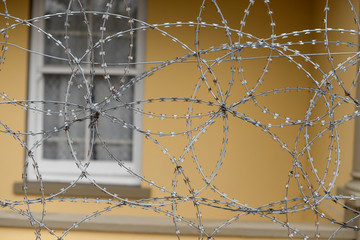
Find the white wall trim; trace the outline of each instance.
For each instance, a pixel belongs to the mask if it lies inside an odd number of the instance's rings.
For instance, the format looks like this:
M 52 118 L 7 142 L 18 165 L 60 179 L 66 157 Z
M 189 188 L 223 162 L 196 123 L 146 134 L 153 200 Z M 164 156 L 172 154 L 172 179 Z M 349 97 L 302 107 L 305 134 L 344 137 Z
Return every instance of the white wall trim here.
M 175 234 L 174 226 L 172 218 L 154 217 L 120 216 L 106 216 L 102 215 L 94 218 L 79 225 L 74 231 L 87 231 L 136 233 L 147 234 Z M 265 238 L 288 238 L 288 229 L 275 223 L 269 222 L 243 221 L 238 221 L 222 229 L 216 236 L 250 237 Z M 66 229 L 86 215 L 75 214 L 53 213 L 47 213 L 45 217 L 46 226 L 52 229 Z M 0 227 L 32 228 L 27 217 L 10 211 L 0 211 Z M 302 233 L 306 233 L 312 239 L 315 235 L 315 225 L 311 222 L 304 222 L 300 223 L 293 223 Z M 328 238 L 340 227 L 334 224 L 323 223 L 320 229 L 320 238 Z M 351 229 L 343 229 L 333 238 L 338 239 L 356 239 L 356 232 Z M 211 232 L 224 222 L 217 220 L 205 220 L 203 223 L 205 229 Z M 183 223 L 180 223 L 181 234 L 186 235 L 197 235 L 196 230 Z M 302 237 L 294 235 L 294 238 Z M 41 215 L 34 213 L 34 216 Z

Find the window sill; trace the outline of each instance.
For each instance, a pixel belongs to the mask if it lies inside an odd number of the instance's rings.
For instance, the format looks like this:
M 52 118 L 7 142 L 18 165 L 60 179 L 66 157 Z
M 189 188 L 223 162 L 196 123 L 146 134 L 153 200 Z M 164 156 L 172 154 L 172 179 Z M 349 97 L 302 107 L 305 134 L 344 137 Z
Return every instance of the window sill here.
M 123 186 L 117 185 L 101 184 L 102 187 L 106 188 L 109 192 L 118 194 L 117 195 L 121 198 L 137 199 L 150 198 L 150 188 L 143 188 L 139 186 Z M 68 189 L 62 196 L 81 197 L 85 196 L 92 198 L 107 198 L 110 196 L 91 184 L 79 183 L 73 188 Z M 43 182 L 45 195 L 53 194 L 59 192 L 63 188 L 69 185 L 65 183 L 51 182 Z M 31 195 L 41 195 L 40 186 L 38 182 L 27 182 L 27 193 Z M 15 194 L 24 194 L 23 186 L 23 182 L 16 182 L 13 187 Z
M 151 234 L 174 234 L 175 230 L 172 218 L 148 217 L 122 216 L 107 216 L 101 215 L 79 225 L 76 230 L 89 231 L 134 233 Z M 218 236 L 252 237 L 265 238 L 288 238 L 288 229 L 272 222 L 260 222 L 238 221 L 222 229 L 217 235 Z M 53 213 L 46 213 L 46 226 L 52 229 L 66 229 L 86 215 L 75 214 Z M 32 228 L 27 217 L 13 212 L 5 211 L 0 211 L 0 227 L 11 227 Z M 310 237 L 315 236 L 315 226 L 312 222 L 305 223 L 293 223 L 301 232 L 306 234 Z M 333 224 L 322 224 L 320 231 L 321 238 L 329 238 L 339 227 Z M 356 239 L 356 232 L 350 229 L 343 229 L 336 234 L 335 239 Z M 203 223 L 205 231 L 211 233 L 217 227 L 223 224 L 223 221 L 213 220 L 205 220 Z M 198 234 L 197 230 L 182 222 L 178 224 L 182 235 L 194 235 Z M 40 214 L 33 213 L 35 217 Z M 294 237 L 302 237 L 295 234 Z

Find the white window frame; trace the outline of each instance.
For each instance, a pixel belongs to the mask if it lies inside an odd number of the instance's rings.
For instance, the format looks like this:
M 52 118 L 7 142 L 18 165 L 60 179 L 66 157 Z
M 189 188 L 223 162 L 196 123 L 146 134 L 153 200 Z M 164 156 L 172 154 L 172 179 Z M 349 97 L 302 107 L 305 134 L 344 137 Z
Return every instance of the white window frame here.
M 39 100 L 43 99 L 44 87 L 44 74 L 71 74 L 71 69 L 67 66 L 62 66 L 44 65 L 44 57 L 36 53 L 44 53 L 44 48 L 45 38 L 44 34 L 38 32 L 36 28 L 31 27 L 31 36 L 30 49 L 35 52 L 30 54 L 29 61 L 29 74 L 28 99 L 33 100 Z M 75 180 L 81 175 L 81 171 L 76 165 L 74 160 L 48 160 L 43 158 L 43 144 L 31 150 L 38 164 L 41 175 L 43 181 L 56 182 L 70 182 Z M 98 183 L 107 184 L 130 185 L 140 185 L 141 180 L 137 177 L 131 174 L 114 160 L 109 161 L 91 161 L 88 170 L 92 177 Z M 132 161 L 124 164 L 140 176 L 142 163 L 142 134 L 133 130 L 132 139 Z M 43 126 L 43 114 L 32 111 L 28 111 L 27 122 L 28 131 L 38 132 L 42 130 Z M 145 56 L 145 31 L 137 31 L 135 41 L 135 57 L 136 61 L 144 62 Z M 44 15 L 44 0 L 32 0 L 32 17 Z M 147 2 L 144 0 L 139 0 L 137 19 L 144 20 L 146 16 Z M 144 80 L 136 83 L 134 90 L 134 100 L 142 99 L 144 88 Z M 32 160 L 28 159 L 27 181 L 39 181 L 32 166 Z M 141 65 L 137 65 L 129 70 L 128 76 L 134 76 L 140 74 L 145 68 Z M 108 67 L 107 71 L 110 75 L 117 76 L 122 76 L 124 72 L 122 68 Z M 28 136 L 28 146 L 34 146 L 37 141 L 41 141 L 42 135 Z M 142 119 L 141 115 L 133 113 L 133 124 L 136 126 L 142 126 Z M 44 30 L 44 20 L 33 23 L 40 28 Z M 80 182 L 88 182 L 84 177 Z M 98 73 L 103 73 L 99 67 Z

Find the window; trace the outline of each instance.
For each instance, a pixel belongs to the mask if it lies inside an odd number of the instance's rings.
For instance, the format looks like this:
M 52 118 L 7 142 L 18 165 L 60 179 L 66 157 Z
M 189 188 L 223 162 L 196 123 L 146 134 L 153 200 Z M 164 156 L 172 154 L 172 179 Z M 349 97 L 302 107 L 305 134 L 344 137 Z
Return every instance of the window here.
M 105 14 L 108 1 L 102 0 L 81 1 L 82 9 L 78 1 L 73 1 L 69 9 L 68 1 L 52 0 L 33 1 L 33 17 L 46 15 L 46 17 L 35 20 L 31 35 L 31 51 L 29 73 L 29 99 L 35 100 L 29 107 L 41 109 L 44 113 L 28 112 L 28 129 L 34 133 L 28 139 L 44 181 L 68 182 L 78 179 L 82 172 L 76 165 L 88 166 L 87 171 L 98 183 L 136 185 L 140 184 L 139 180 L 120 164 L 124 164 L 138 174 L 141 170 L 142 135 L 130 128 L 131 125 L 140 126 L 142 122 L 141 117 L 126 108 L 126 103 L 142 98 L 143 90 L 143 83 L 139 82 L 134 86 L 125 89 L 129 80 L 142 72 L 142 66 L 126 64 L 135 60 L 141 62 L 144 58 L 144 31 L 130 31 L 139 23 L 131 18 L 144 19 L 145 1 L 114 1 L 109 13 Z M 35 171 L 29 166 L 28 173 L 28 180 L 33 181 L 37 179 Z M 120 93 L 115 98 L 113 93 L 114 89 Z M 35 133 L 44 131 L 45 135 Z M 69 15 L 64 13 L 70 9 Z

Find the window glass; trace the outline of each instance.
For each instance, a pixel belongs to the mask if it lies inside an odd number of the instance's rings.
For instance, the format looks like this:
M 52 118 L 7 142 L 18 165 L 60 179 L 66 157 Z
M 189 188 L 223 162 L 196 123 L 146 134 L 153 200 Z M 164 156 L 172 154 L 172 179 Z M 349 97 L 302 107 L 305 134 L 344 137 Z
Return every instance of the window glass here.
M 70 119 L 69 132 L 73 146 L 71 152 L 68 146 L 68 138 L 64 132 L 56 133 L 44 142 L 43 155 L 44 159 L 73 159 L 72 155 L 76 154 L 79 160 L 90 158 L 94 160 L 110 160 L 114 157 L 124 161 L 132 161 L 132 129 L 122 127 L 124 122 L 132 125 L 133 115 L 131 111 L 125 108 L 125 103 L 133 101 L 134 97 L 134 88 L 129 88 L 123 93 L 120 99 L 111 99 L 109 103 L 105 101 L 111 97 L 110 87 L 120 88 L 121 82 L 126 83 L 127 77 L 111 76 L 110 83 L 100 75 L 91 76 L 85 71 L 85 75 L 79 74 L 72 75 L 56 74 L 44 74 L 44 99 L 64 103 L 67 90 L 69 94 L 68 103 L 77 104 L 81 107 L 73 106 L 68 106 L 67 115 Z M 45 14 L 50 14 L 64 13 L 70 7 L 71 13 L 68 20 L 70 24 L 68 30 L 64 27 L 66 22 L 66 14 L 60 14 L 55 17 L 51 17 L 45 21 L 45 31 L 51 34 L 56 39 L 61 40 L 66 47 L 64 36 L 69 35 L 68 46 L 75 57 L 81 60 L 82 67 L 86 68 L 91 60 L 91 55 L 86 53 L 86 49 L 94 49 L 94 55 L 95 67 L 99 67 L 101 60 L 99 39 L 111 36 L 111 40 L 104 43 L 105 60 L 109 66 L 115 63 L 127 63 L 130 48 L 132 52 L 130 55 L 134 56 L 135 47 L 129 48 L 129 44 L 133 43 L 135 38 L 130 37 L 130 30 L 133 25 L 129 20 L 137 14 L 137 1 L 132 1 L 125 5 L 124 1 L 115 1 L 109 12 L 113 13 L 105 23 L 106 31 L 101 31 L 100 27 L 104 24 L 103 14 L 106 10 L 106 0 L 96 0 L 82 1 L 82 8 L 76 0 L 69 6 L 67 2 L 56 0 L 45 0 Z M 61 66 L 68 66 L 67 57 L 63 47 L 55 44 L 53 39 L 45 38 L 44 53 L 50 56 L 56 56 L 56 58 L 44 57 L 44 65 Z M 46 103 L 44 109 L 53 108 L 54 114 L 44 116 L 43 122 L 44 130 L 53 129 L 63 125 L 65 116 L 58 116 L 60 112 L 65 112 L 61 104 Z M 90 128 L 91 120 L 80 120 L 93 112 L 86 110 L 87 106 L 84 98 L 87 94 L 87 88 L 90 89 L 92 102 L 98 105 L 105 114 L 96 124 L 96 128 Z M 125 10 L 128 6 L 132 9 L 130 17 Z M 76 121 L 75 116 L 80 121 Z
M 69 26 L 65 28 L 66 17 L 64 13 L 57 16 L 49 18 L 45 23 L 45 31 L 49 33 L 56 39 L 60 39 L 65 43 L 63 40 L 65 35 L 69 36 L 68 42 L 68 46 L 74 56 L 85 61 L 89 61 L 90 54 L 84 55 L 86 50 L 93 48 L 95 55 L 95 62 L 100 64 L 101 60 L 99 39 L 110 37 L 110 40 L 104 43 L 105 58 L 108 65 L 110 66 L 116 63 L 122 63 L 127 62 L 129 53 L 135 59 L 135 45 L 131 48 L 128 47 L 136 39 L 135 32 L 130 31 L 131 27 L 134 27 L 134 23 L 129 20 L 135 17 L 137 13 L 138 5 L 138 1 L 130 1 L 125 5 L 124 1 L 114 1 L 109 13 L 108 21 L 104 21 L 103 14 L 106 10 L 106 3 L 109 1 L 101 0 L 89 0 L 87 1 L 82 1 L 82 8 L 80 6 L 78 1 L 74 1 L 70 7 L 71 13 L 68 17 Z M 45 14 L 56 14 L 60 12 L 64 12 L 69 8 L 68 3 L 58 0 L 45 0 Z M 60 58 L 67 59 L 66 55 L 63 48 L 52 43 L 53 39 L 45 38 L 45 54 Z M 68 65 L 67 61 L 49 57 L 45 59 L 45 64 L 59 64 Z M 130 15 L 125 11 L 126 7 L 131 7 Z M 105 31 L 99 29 L 104 25 Z M 85 24 L 85 19 L 89 23 Z M 128 52 L 130 48 L 132 52 Z M 130 36 L 132 33 L 132 39 Z M 80 10 L 83 9 L 85 12 Z

